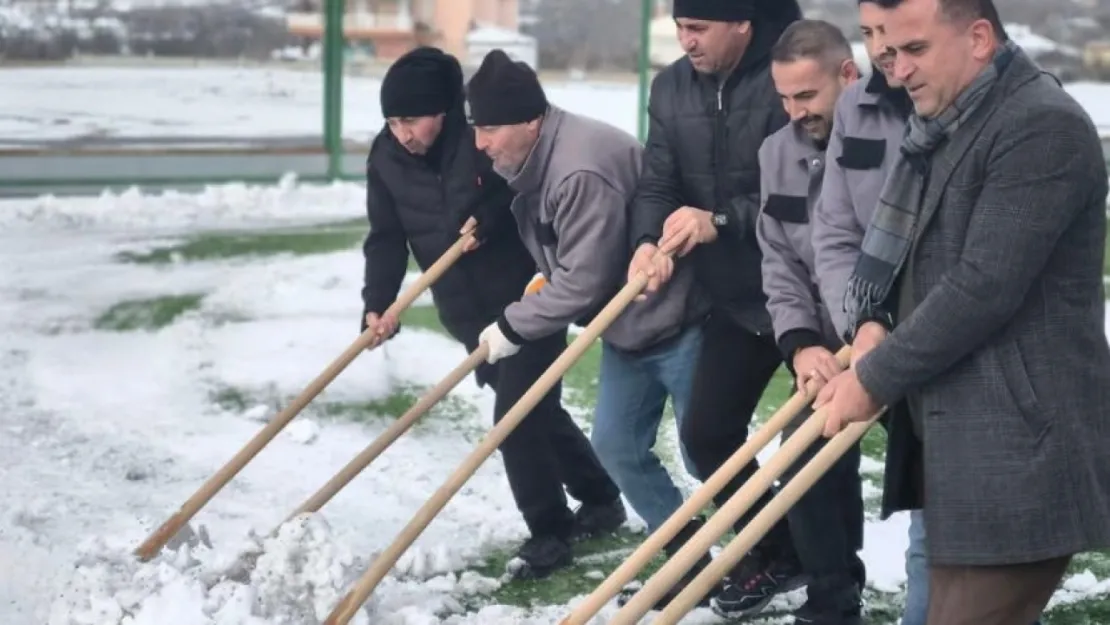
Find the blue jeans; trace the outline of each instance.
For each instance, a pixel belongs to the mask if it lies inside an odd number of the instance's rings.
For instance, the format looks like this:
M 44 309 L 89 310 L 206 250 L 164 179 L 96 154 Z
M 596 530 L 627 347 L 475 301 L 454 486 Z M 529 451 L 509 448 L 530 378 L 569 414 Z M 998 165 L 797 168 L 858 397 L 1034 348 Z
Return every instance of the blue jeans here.
M 909 545 L 905 553 L 906 559 L 907 588 L 905 605 L 901 625 L 925 625 L 927 620 L 929 593 L 929 574 L 926 555 L 927 542 L 923 510 L 913 510 L 910 517 L 909 536 Z M 1036 620 L 1033 625 L 1041 625 L 1041 620 Z
M 599 393 L 591 442 L 603 466 L 614 480 L 635 512 L 645 521 L 650 532 L 656 530 L 682 505 L 683 497 L 653 450 L 668 394 L 672 399 L 677 421 L 681 424 L 690 398 L 695 367 L 702 342 L 701 328 L 688 329 L 658 349 L 630 355 L 603 342 L 600 370 Z M 696 475 L 684 448 L 679 445 L 686 470 Z
M 907 584 L 904 611 L 900 625 L 925 625 L 928 611 L 928 588 L 929 576 L 926 554 L 925 524 L 922 510 L 914 510 L 910 512 L 909 544 L 905 554 L 905 569 L 907 576 Z

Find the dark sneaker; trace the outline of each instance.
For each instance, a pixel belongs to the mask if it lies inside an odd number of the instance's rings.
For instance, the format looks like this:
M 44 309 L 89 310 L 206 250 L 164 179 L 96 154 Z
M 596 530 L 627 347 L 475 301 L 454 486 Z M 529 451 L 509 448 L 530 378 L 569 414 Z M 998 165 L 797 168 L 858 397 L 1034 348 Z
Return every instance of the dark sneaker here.
M 808 597 L 806 602 L 794 612 L 794 625 L 862 625 L 862 600 L 859 588 L 854 582 L 845 583 L 834 580 L 824 581 L 816 580 L 808 586 Z
M 556 570 L 570 565 L 573 560 L 571 545 L 568 541 L 555 536 L 547 535 L 543 536 L 534 536 L 525 541 L 518 551 L 517 555 L 509 562 L 507 567 L 509 575 L 514 579 L 521 580 L 534 580 L 546 578 Z
M 776 595 L 786 593 L 805 586 L 809 579 L 804 575 L 796 558 L 782 558 L 765 565 L 766 560 L 756 551 L 746 557 L 733 571 L 725 587 L 711 602 L 711 607 L 715 613 L 724 618 L 733 619 L 754 616 L 763 610 Z
M 583 504 L 575 511 L 572 537 L 576 540 L 600 536 L 616 532 L 627 520 L 627 513 L 622 501 L 619 496 L 615 501 L 605 504 Z
M 703 555 L 679 580 L 674 586 L 665 592 L 653 606 L 652 610 L 662 610 L 679 594 L 711 563 L 711 558 L 707 555 Z M 663 548 L 669 557 L 677 553 L 693 535 L 699 531 L 705 522 L 700 518 L 694 518 Z M 618 606 L 623 607 L 641 589 L 642 585 L 639 581 L 628 584 L 619 594 L 617 600 Z M 711 599 L 722 590 L 722 584 L 717 584 L 710 590 L 709 594 L 699 600 L 697 607 L 709 607 Z
M 664 593 L 653 606 L 652 610 L 662 610 L 690 584 L 711 562 L 710 557 L 706 556 L 698 561 L 687 573 L 683 575 L 675 585 Z M 633 582 L 623 588 L 616 599 L 619 607 L 625 606 L 642 587 L 641 582 Z M 695 606 L 701 608 L 709 607 L 711 599 L 717 595 L 724 587 L 719 583 L 711 589 L 709 594 L 701 598 Z

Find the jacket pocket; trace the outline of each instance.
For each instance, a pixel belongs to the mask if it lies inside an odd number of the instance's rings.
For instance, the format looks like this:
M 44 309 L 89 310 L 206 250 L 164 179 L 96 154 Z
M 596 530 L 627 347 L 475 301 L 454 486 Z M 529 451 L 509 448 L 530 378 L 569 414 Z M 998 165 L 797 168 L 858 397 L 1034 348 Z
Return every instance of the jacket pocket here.
M 776 194 L 769 194 L 764 207 L 764 212 L 769 216 L 786 223 L 804 224 L 809 222 L 807 197 Z
M 1038 442 L 1050 431 L 1051 421 L 1037 397 L 1033 387 L 1019 347 L 1016 341 L 1011 339 L 1004 342 L 996 349 L 1007 389 L 1014 400 L 1032 437 Z
M 880 168 L 885 158 L 886 144 L 886 139 L 867 139 L 856 137 L 844 137 L 842 153 L 836 159 L 838 164 L 844 169 L 857 170 L 868 170 Z

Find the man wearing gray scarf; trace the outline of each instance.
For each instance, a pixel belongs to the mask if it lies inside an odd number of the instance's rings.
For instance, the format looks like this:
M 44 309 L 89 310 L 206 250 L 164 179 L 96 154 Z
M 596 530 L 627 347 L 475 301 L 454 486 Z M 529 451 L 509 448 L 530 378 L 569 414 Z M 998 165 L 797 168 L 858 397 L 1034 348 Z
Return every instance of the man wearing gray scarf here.
M 826 384 L 814 405 L 825 410 L 827 436 L 835 435 L 847 423 L 869 420 L 883 405 L 891 408 L 882 514 L 923 507 L 927 530 L 930 585 L 928 625 L 1006 625 L 1033 622 L 1045 607 L 1075 554 L 1110 547 L 1110 351 L 1106 341 L 1102 267 L 1106 232 L 1107 176 L 1098 134 L 1084 110 L 1005 36 L 991 0 L 879 0 L 887 13 L 885 43 L 896 51 L 894 75 L 905 86 L 915 106 L 900 153 L 886 181 L 849 284 L 845 307 L 853 321 L 853 367 Z

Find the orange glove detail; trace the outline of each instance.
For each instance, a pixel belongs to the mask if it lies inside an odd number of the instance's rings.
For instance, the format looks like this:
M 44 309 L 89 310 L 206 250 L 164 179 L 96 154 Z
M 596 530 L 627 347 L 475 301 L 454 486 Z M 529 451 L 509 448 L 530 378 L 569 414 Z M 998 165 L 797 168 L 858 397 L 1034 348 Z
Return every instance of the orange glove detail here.
M 541 274 L 536 274 L 527 285 L 524 292 L 525 295 L 535 294 L 539 292 L 546 283 L 546 278 Z

